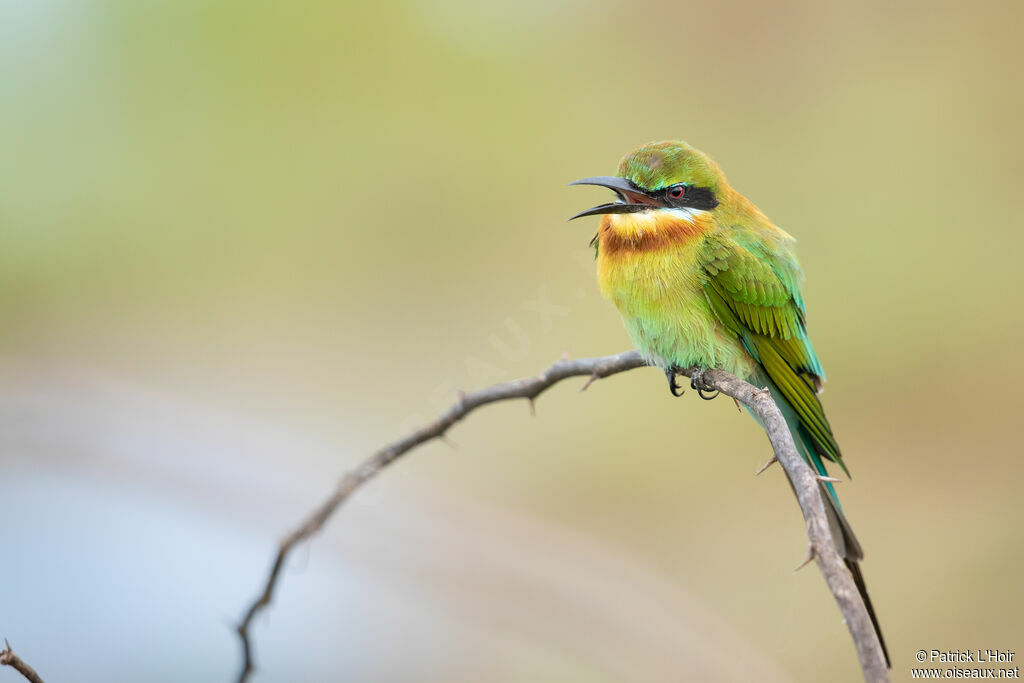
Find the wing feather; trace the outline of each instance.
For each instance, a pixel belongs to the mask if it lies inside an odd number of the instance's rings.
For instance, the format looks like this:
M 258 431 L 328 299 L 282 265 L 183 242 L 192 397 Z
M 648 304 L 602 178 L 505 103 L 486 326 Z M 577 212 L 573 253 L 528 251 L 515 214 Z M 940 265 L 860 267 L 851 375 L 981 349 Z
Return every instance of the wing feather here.
M 703 256 L 704 271 L 707 278 L 705 293 L 713 311 L 726 328 L 735 333 L 795 411 L 804 430 L 811 439 L 818 454 L 837 463 L 846 471 L 837 443 L 817 395 L 824 380 L 824 373 L 807 336 L 803 302 L 799 287 L 801 278 L 799 268 L 787 243 L 773 252 L 767 244 L 756 242 L 749 246 L 730 238 L 709 236 Z

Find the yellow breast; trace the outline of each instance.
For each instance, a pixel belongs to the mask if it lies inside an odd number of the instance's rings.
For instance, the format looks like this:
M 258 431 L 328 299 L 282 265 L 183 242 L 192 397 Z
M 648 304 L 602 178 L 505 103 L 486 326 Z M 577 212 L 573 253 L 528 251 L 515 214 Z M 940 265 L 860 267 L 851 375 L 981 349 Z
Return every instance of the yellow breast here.
M 624 305 L 637 297 L 652 305 L 667 296 L 680 296 L 681 288 L 689 290 L 696 284 L 697 274 L 694 266 L 701 244 L 703 235 L 713 227 L 713 222 L 706 212 L 693 212 L 685 210 L 657 210 L 630 214 L 608 214 L 602 219 L 598 237 L 598 279 L 603 294 L 614 302 L 625 315 Z

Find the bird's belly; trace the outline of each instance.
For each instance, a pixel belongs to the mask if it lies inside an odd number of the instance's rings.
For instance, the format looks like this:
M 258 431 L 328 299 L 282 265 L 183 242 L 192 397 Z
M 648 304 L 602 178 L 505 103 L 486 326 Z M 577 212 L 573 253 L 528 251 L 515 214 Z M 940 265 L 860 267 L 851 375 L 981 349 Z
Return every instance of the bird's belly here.
M 636 347 L 654 363 L 663 366 L 718 368 L 742 376 L 748 376 L 754 369 L 753 361 L 734 335 L 722 327 L 712 311 L 704 293 L 704 281 L 689 254 L 666 250 L 656 254 L 617 254 L 612 257 L 598 257 L 598 276 L 603 294 L 615 304 L 622 316 L 627 331 Z

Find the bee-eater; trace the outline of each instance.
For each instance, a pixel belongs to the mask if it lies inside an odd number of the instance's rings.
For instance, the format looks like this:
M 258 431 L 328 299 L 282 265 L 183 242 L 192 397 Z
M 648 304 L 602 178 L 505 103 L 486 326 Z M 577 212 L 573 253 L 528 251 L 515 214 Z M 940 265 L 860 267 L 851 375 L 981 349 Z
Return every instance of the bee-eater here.
M 807 335 L 801 271 L 794 251 L 794 238 L 773 224 L 755 205 L 730 186 L 720 168 L 708 156 L 679 140 L 648 144 L 623 157 L 616 176 L 591 177 L 571 183 L 606 187 L 616 192 L 617 200 L 579 213 L 572 217 L 603 215 L 592 245 L 596 250 L 598 280 L 602 294 L 616 305 L 635 346 L 654 364 L 664 368 L 672 393 L 677 395 L 676 370 L 686 368 L 696 369 L 694 387 L 701 391 L 700 371 L 719 368 L 770 390 L 788 424 L 798 450 L 822 477 L 829 475 L 823 461 L 830 460 L 849 474 L 819 399 L 825 375 Z M 831 482 L 825 484 L 824 496 L 832 534 L 870 614 L 888 663 L 888 653 L 858 563 L 863 557 L 862 549 L 843 513 Z

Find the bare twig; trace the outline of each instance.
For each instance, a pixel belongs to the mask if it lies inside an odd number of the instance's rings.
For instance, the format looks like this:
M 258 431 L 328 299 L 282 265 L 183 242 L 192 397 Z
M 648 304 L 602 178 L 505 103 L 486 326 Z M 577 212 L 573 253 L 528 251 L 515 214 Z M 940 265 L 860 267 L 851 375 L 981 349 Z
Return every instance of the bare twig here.
M 21 659 L 18 655 L 13 652 L 7 639 L 4 638 L 5 649 L 0 652 L 0 665 L 12 667 L 21 674 L 26 679 L 32 683 L 43 683 L 43 680 L 35 670 Z
M 639 353 L 631 351 L 617 355 L 572 361 L 564 357 L 538 376 L 496 385 L 470 394 L 460 395 L 456 404 L 434 422 L 391 444 L 373 455 L 355 469 L 344 475 L 331 495 L 324 501 L 295 529 L 281 540 L 261 594 L 251 603 L 237 629 L 243 652 L 243 665 L 237 681 L 244 683 L 254 669 L 249 628 L 255 616 L 270 603 L 282 568 L 292 549 L 321 530 L 333 513 L 355 490 L 405 453 L 424 443 L 444 436 L 447 430 L 477 408 L 490 403 L 519 398 L 533 402 L 539 394 L 561 380 L 576 376 L 587 376 L 586 389 L 594 380 L 646 365 Z M 854 640 L 864 677 L 870 683 L 881 683 L 889 680 L 880 644 L 867 611 L 850 574 L 836 550 L 827 520 L 818 477 L 798 454 L 786 423 L 770 393 L 720 370 L 703 372 L 702 378 L 707 390 L 716 390 L 747 406 L 759 417 L 769 437 L 777 460 L 781 463 L 793 485 L 806 522 L 809 542 L 808 557 L 815 559 L 837 603 Z
M 444 437 L 447 430 L 477 408 L 492 403 L 513 399 L 526 399 L 532 404 L 538 395 L 561 380 L 577 376 L 589 376 L 588 385 L 596 379 L 646 365 L 639 353 L 632 351 L 611 356 L 573 360 L 563 357 L 538 376 L 495 385 L 479 391 L 459 396 L 457 402 L 438 419 L 378 451 L 356 468 L 344 475 L 331 495 L 318 506 L 312 512 L 301 524 L 281 540 L 271 568 L 260 595 L 249 607 L 237 628 L 243 651 L 243 666 L 238 678 L 239 683 L 246 681 L 254 667 L 249 631 L 250 625 L 256 615 L 270 603 L 282 568 L 293 547 L 318 533 L 338 507 L 359 487 L 404 454 L 425 442 Z

